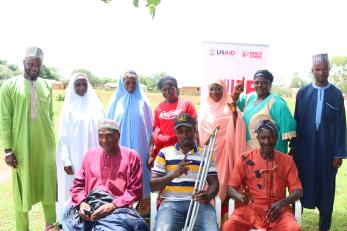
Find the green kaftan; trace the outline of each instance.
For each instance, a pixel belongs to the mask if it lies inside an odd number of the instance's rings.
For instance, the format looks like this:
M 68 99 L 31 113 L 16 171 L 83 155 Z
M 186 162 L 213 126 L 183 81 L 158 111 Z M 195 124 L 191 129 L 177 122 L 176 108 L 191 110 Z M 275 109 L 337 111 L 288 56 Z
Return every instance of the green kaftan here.
M 55 144 L 53 120 L 52 95 L 51 88 L 44 79 L 39 78 L 35 81 L 26 80 L 22 75 L 11 78 L 5 81 L 1 87 L 0 98 L 1 134 L 5 150 L 11 148 L 15 154 L 18 162 L 17 168 L 13 169 L 12 174 L 14 205 L 16 212 L 26 212 L 30 210 L 32 205 L 40 201 L 45 205 L 54 205 L 56 198 L 56 176 L 55 153 Z

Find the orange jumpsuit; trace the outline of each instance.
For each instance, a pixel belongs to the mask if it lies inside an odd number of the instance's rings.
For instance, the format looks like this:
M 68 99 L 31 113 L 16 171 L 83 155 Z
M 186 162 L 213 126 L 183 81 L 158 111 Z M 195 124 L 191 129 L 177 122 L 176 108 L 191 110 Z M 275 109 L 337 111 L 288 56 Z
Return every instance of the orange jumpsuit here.
M 229 185 L 238 190 L 241 186 L 248 186 L 252 201 L 247 204 L 236 203 L 236 209 L 230 217 L 224 224 L 222 230 L 225 231 L 231 231 L 236 230 L 241 231 L 253 228 L 266 230 L 266 227 L 274 231 L 291 231 L 302 230 L 296 221 L 290 206 L 282 208 L 281 214 L 274 222 L 267 225 L 266 217 L 266 211 L 272 203 L 282 200 L 286 197 L 286 190 L 287 186 L 290 193 L 295 190 L 302 189 L 301 183 L 298 177 L 298 173 L 292 157 L 275 150 L 274 156 L 274 160 L 266 160 L 261 157 L 259 149 L 255 149 L 244 153 L 235 165 L 234 170 Z

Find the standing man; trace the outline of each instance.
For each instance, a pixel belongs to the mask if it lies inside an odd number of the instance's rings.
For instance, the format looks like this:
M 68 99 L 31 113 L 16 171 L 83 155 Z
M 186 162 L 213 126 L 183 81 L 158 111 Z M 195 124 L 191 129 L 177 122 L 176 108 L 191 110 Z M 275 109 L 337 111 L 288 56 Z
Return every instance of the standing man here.
M 17 76 L 7 80 L 2 84 L 0 95 L 1 132 L 4 149 L 5 147 L 5 160 L 6 164 L 12 167 L 12 186 L 17 230 L 24 231 L 29 230 L 28 212 L 35 203 L 40 202 L 42 203 L 46 224 L 46 230 L 54 230 L 53 224 L 56 220 L 55 202 L 56 198 L 56 176 L 55 153 L 55 142 L 53 121 L 52 92 L 51 88 L 45 80 L 39 77 L 42 66 L 43 56 L 43 51 L 37 47 L 28 47 L 24 61 L 24 75 Z
M 295 162 L 299 172 L 299 176 L 304 188 L 304 194 L 302 200 L 303 207 L 311 209 L 318 208 L 320 213 L 319 222 L 319 226 L 320 230 L 330 230 L 335 191 L 335 181 L 337 170 L 342 164 L 342 159 L 347 157 L 346 144 L 346 123 L 344 101 L 341 91 L 328 81 L 329 71 L 329 65 L 328 54 L 319 54 L 313 56 L 313 61 L 312 72 L 314 76 L 314 82 L 307 85 L 300 89 L 297 95 L 295 111 L 295 118 L 297 122 L 297 137 L 292 144 Z

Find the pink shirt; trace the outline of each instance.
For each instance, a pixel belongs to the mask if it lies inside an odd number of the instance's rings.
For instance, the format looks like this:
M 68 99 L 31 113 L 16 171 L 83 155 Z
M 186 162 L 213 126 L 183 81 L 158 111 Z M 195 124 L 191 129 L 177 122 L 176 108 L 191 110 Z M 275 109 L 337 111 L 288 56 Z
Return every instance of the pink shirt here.
M 106 155 L 101 147 L 90 149 L 84 157 L 82 165 L 75 177 L 72 186 L 70 190 L 73 204 L 78 205 L 86 198 L 89 192 L 97 188 L 112 194 L 114 197 L 113 203 L 118 207 L 131 207 L 134 201 L 141 199 L 142 195 L 142 164 L 138 153 L 134 150 L 120 146 L 120 152 L 113 155 Z

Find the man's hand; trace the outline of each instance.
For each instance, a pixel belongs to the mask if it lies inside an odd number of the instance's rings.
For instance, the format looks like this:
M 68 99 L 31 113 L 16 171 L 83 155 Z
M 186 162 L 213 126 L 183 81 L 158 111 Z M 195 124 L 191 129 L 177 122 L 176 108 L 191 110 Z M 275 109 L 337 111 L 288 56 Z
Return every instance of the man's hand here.
M 108 203 L 101 206 L 96 210 L 92 213 L 91 218 L 93 220 L 98 220 L 109 215 L 117 208 L 115 204 L 111 203 Z
M 337 169 L 340 167 L 341 167 L 342 163 L 343 163 L 343 159 L 341 158 L 334 158 L 333 161 L 333 167 Z
M 65 171 L 67 175 L 73 175 L 74 173 L 73 169 L 71 165 L 67 166 L 64 167 L 64 171 Z
M 82 219 L 86 221 L 90 221 L 92 220 L 90 216 L 86 214 L 85 214 L 84 210 L 91 211 L 91 209 L 90 205 L 84 202 L 81 202 L 79 212 L 79 214 L 81 218 Z
M 195 201 L 202 203 L 209 203 L 212 198 L 211 199 L 211 195 L 208 194 L 207 191 L 200 191 L 198 192 L 192 196 Z
M 267 209 L 266 214 L 266 219 L 271 223 L 273 222 L 280 216 L 282 207 L 281 201 L 279 201 L 274 203 L 273 203 L 269 209 Z
M 180 177 L 183 174 L 187 174 L 188 169 L 189 171 L 188 167 L 185 166 L 188 165 L 192 163 L 192 161 L 186 161 L 187 155 L 185 155 L 185 156 L 181 162 L 177 165 L 176 170 L 170 175 L 174 178 Z
M 17 161 L 14 153 L 12 153 L 12 154 L 6 157 L 5 156 L 5 160 L 6 164 L 10 166 L 11 167 L 16 168 L 18 164 L 18 163 Z
M 151 169 L 152 167 L 153 169 L 154 163 L 154 159 L 151 154 L 149 154 L 147 162 L 147 167 L 150 171 Z

